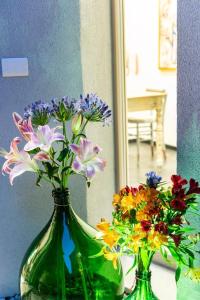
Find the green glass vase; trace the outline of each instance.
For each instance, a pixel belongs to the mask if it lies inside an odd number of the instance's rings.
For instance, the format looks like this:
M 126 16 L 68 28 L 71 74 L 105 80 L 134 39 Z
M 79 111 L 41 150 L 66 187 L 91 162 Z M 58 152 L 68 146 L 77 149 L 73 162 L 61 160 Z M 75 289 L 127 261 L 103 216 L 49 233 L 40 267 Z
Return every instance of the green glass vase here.
M 95 239 L 96 234 L 96 230 L 87 224 L 76 215 L 71 206 L 69 200 L 69 192 L 67 188 L 65 191 L 58 189 L 53 191 L 54 202 L 55 204 L 53 213 L 48 223 L 32 243 L 27 252 L 22 263 L 20 274 L 20 291 L 22 300 L 115 300 L 123 298 L 123 278 L 121 266 L 119 262 L 117 270 L 114 269 L 112 262 L 105 259 L 104 256 L 98 256 L 102 248 L 102 243 Z
M 135 285 L 132 292 L 130 293 L 128 297 L 124 298 L 127 300 L 159 300 L 154 293 L 152 289 L 151 282 L 151 277 L 150 266 L 154 253 L 146 251 L 142 249 L 141 249 L 136 257 L 137 263 L 137 269 L 135 275 Z

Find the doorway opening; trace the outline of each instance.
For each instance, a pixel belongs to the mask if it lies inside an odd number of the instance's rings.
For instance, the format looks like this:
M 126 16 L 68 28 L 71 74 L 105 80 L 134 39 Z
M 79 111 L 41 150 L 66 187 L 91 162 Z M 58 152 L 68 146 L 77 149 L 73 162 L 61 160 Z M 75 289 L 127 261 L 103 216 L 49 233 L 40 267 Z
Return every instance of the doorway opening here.
M 127 112 L 126 110 L 128 149 L 128 185 L 134 185 L 145 181 L 145 174 L 149 171 L 154 170 L 162 176 L 163 180 L 169 182 L 171 175 L 176 173 L 176 162 L 177 130 L 176 126 L 177 122 L 176 110 L 177 104 L 177 89 L 176 85 L 177 77 L 176 70 L 177 36 L 176 18 L 177 14 L 177 0 L 124 0 L 124 7 L 125 64 L 126 100 Z

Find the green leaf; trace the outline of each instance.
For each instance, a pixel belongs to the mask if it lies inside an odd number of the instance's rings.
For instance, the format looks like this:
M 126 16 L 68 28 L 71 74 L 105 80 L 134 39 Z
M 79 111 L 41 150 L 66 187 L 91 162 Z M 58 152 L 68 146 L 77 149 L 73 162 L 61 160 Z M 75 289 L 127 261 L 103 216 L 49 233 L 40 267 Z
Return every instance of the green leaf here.
M 52 178 L 55 173 L 57 173 L 59 168 L 55 166 L 55 167 L 52 166 L 50 162 L 42 162 L 43 165 L 47 173 L 49 178 Z
M 199 210 L 198 207 L 197 203 L 190 203 L 190 207 L 195 210 L 198 211 Z
M 53 176 L 53 178 L 56 182 L 60 184 L 61 183 L 60 179 L 56 176 Z
M 70 166 L 66 166 L 66 167 L 62 169 L 62 173 L 64 173 L 70 169 L 72 168 Z
M 134 257 L 134 261 L 132 265 L 129 269 L 126 274 L 127 275 L 133 270 L 136 265 L 137 261 L 136 257 Z
M 175 277 L 176 283 L 177 283 L 180 277 L 181 273 L 181 268 L 179 265 L 177 269 L 176 268 Z
M 167 251 L 166 250 L 164 247 L 161 247 L 160 250 L 160 252 L 163 258 L 167 263 L 172 264 L 172 261 L 169 260 Z
M 178 230 L 177 229 L 177 233 L 185 233 L 195 231 L 195 229 L 191 227 L 184 227 L 182 228 Z
M 194 266 L 194 258 L 190 256 L 189 257 L 188 261 L 189 265 L 189 268 L 193 268 Z
M 135 209 L 131 209 L 130 212 L 130 216 L 131 216 L 130 220 L 129 220 L 131 224 L 137 223 L 136 216 L 136 210 Z
M 60 163 L 61 162 L 65 159 L 68 154 L 70 150 L 68 148 L 64 148 L 60 153 L 57 159 Z
M 195 257 L 194 258 L 194 253 L 192 251 L 185 247 L 181 247 L 181 250 L 187 254 L 192 258 L 194 259 Z
M 36 148 L 27 152 L 30 154 L 34 154 L 33 155 L 38 153 L 39 151 L 40 153 L 40 148 Z
M 147 269 L 149 264 L 149 260 L 148 251 L 146 250 L 141 249 L 141 256 L 142 262 L 143 264 L 145 269 Z
M 86 135 L 82 133 L 81 133 L 77 135 L 76 134 L 76 139 L 78 137 L 82 137 L 86 138 Z
M 94 258 L 99 257 L 103 255 L 104 255 L 103 249 L 101 249 L 101 251 L 94 255 L 89 256 L 88 258 Z
M 42 178 L 42 174 L 40 173 L 37 178 L 36 181 L 36 186 L 40 186 L 40 182 Z

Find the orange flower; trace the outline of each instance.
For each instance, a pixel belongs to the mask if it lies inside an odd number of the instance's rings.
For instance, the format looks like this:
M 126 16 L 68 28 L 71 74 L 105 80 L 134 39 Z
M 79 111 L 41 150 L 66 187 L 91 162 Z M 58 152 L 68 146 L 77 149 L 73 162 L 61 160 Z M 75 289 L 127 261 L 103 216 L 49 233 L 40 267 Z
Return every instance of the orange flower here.
M 148 242 L 150 246 L 153 250 L 158 249 L 164 244 L 166 244 L 168 241 L 168 239 L 166 235 L 162 234 L 160 234 L 160 233 L 153 230 L 148 234 Z
M 107 232 L 108 231 L 110 227 L 110 223 L 106 221 L 102 221 L 102 222 L 96 225 L 97 229 L 98 229 L 103 232 Z
M 121 254 L 117 253 L 110 252 L 105 249 L 104 250 L 104 255 L 106 259 L 112 261 L 113 263 L 114 268 L 117 269 L 117 265 L 118 259 L 120 255 Z
M 136 207 L 134 206 L 136 206 L 134 202 L 132 193 L 127 194 L 129 195 L 123 197 L 121 201 L 121 207 L 124 212 L 126 211 L 130 211 L 132 209 Z
M 121 200 L 121 198 L 119 194 L 114 194 L 113 197 L 113 203 L 112 201 L 113 206 L 119 205 Z
M 133 240 L 136 241 L 140 240 L 146 237 L 147 236 L 147 232 L 143 231 L 141 224 L 136 224 L 134 227 L 134 233 L 132 237 Z
M 149 215 L 147 213 L 145 209 L 143 209 L 136 212 L 136 220 L 139 221 L 146 220 L 150 220 L 151 219 Z
M 113 231 L 108 231 L 104 234 L 102 238 L 103 238 L 104 242 L 109 245 L 110 248 L 112 248 L 118 240 L 120 236 L 119 235 L 116 231 L 112 230 Z

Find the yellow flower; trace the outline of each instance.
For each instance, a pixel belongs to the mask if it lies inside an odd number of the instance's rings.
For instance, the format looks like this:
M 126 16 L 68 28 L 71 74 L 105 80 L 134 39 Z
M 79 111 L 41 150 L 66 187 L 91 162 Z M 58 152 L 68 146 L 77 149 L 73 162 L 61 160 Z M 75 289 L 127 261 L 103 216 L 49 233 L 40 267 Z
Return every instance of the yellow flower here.
M 167 236 L 156 231 L 154 231 L 152 230 L 148 235 L 148 242 L 150 246 L 152 249 L 153 250 L 159 249 L 162 245 L 167 243 L 168 241 L 168 240 Z
M 130 241 L 131 239 L 129 246 L 135 253 L 137 253 L 139 249 L 139 247 L 142 247 L 143 246 L 143 242 L 142 240 L 147 237 L 147 233 L 143 231 L 141 226 L 140 224 L 136 224 L 133 229 L 133 233 L 130 237 Z
M 196 268 L 190 268 L 186 274 L 184 274 L 194 281 L 200 283 L 200 267 Z
M 121 207 L 124 212 L 126 211 L 130 211 L 131 209 L 135 208 L 136 205 L 135 204 L 133 200 L 133 198 L 132 193 L 127 194 L 129 195 L 123 197 L 121 201 Z
M 105 221 L 103 221 L 100 223 L 96 225 L 97 229 L 98 229 L 103 232 L 107 232 L 108 231 L 110 227 L 110 223 L 104 220 Z
M 140 224 L 136 224 L 134 227 L 134 234 L 132 236 L 132 240 L 136 242 L 146 237 L 147 236 L 147 232 L 143 231 L 141 226 Z
M 111 231 L 108 231 L 104 234 L 102 238 L 103 238 L 104 242 L 109 245 L 110 248 L 112 248 L 118 240 L 120 236 L 119 235 L 116 231 L 113 230 L 109 230 Z
M 132 249 L 134 253 L 138 253 L 140 244 L 139 243 L 135 243 L 135 240 L 134 242 L 130 242 L 128 246 L 128 247 L 131 251 Z
M 152 218 L 147 214 L 145 209 L 141 209 L 143 210 L 138 210 L 136 213 L 136 220 L 139 221 L 145 220 L 149 220 Z
M 113 203 L 112 201 L 113 206 L 119 205 L 121 200 L 121 198 L 119 194 L 114 194 L 113 197 Z
M 118 258 L 120 254 L 118 253 L 116 253 L 110 252 L 105 249 L 104 250 L 104 255 L 106 259 L 112 261 L 113 263 L 114 268 L 117 269 L 117 266 Z

